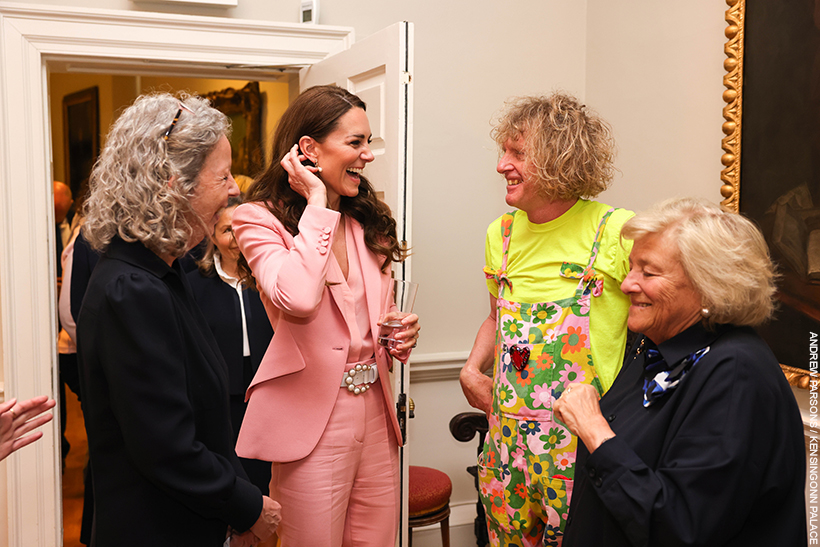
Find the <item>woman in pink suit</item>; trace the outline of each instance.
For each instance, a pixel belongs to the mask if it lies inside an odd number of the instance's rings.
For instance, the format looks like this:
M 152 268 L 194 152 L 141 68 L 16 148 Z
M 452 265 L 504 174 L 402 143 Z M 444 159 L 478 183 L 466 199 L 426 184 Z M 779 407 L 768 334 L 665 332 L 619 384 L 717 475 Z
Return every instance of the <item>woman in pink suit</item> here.
M 390 264 L 405 259 L 396 236 L 396 223 L 361 172 L 374 157 L 369 146 L 371 131 L 362 100 L 337 86 L 317 86 L 302 93 L 285 112 L 274 135 L 273 162 L 249 190 L 248 202 L 235 210 L 232 229 L 261 296 L 275 334 L 248 391 L 249 403 L 236 448 L 243 457 L 272 461 L 271 495 L 282 504 L 282 523 L 278 531 L 283 547 L 393 546 L 400 517 L 398 451 L 401 440 L 389 378 L 392 356 L 405 362 L 419 335 L 418 317 L 412 314 L 401 319 L 404 328 L 395 336 L 401 341 L 389 350 L 378 344 L 379 323 L 398 314 L 387 309 L 392 302 Z

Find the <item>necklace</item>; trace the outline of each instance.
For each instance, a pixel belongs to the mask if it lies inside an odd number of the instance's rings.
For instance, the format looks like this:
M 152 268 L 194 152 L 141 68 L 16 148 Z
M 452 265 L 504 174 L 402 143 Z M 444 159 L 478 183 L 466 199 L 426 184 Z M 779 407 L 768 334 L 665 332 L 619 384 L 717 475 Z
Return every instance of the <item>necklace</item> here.
M 633 361 L 642 353 L 645 348 L 646 337 L 644 335 L 641 340 L 638 348 L 636 349 L 635 354 L 633 357 Z

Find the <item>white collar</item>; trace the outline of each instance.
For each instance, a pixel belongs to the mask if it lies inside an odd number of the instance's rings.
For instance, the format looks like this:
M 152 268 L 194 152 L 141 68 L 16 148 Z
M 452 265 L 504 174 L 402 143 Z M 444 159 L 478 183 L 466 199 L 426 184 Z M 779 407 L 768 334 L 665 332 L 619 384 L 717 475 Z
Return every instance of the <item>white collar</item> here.
M 213 257 L 214 264 L 216 271 L 219 276 L 225 283 L 229 285 L 235 289 L 237 289 L 241 284 L 239 280 L 227 274 L 223 269 L 221 265 L 221 256 L 215 253 Z

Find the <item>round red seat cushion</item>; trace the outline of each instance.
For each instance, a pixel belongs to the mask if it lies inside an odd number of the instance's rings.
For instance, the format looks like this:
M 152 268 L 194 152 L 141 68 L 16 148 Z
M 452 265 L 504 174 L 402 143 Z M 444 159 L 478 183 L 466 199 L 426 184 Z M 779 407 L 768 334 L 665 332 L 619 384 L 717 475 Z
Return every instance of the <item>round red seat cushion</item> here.
M 447 474 L 433 468 L 417 466 L 409 466 L 409 514 L 411 518 L 438 511 L 448 504 L 452 490 L 452 483 Z

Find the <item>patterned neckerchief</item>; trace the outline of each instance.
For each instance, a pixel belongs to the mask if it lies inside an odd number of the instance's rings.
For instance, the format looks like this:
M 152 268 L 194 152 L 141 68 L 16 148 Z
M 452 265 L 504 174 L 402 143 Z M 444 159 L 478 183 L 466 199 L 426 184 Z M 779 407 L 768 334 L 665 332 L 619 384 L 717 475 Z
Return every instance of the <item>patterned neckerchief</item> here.
M 650 347 L 646 349 L 643 375 L 644 379 L 643 386 L 644 395 L 643 406 L 648 407 L 676 389 L 684 376 L 710 349 L 710 345 L 687 355 L 679 362 L 670 366 L 656 347 Z

